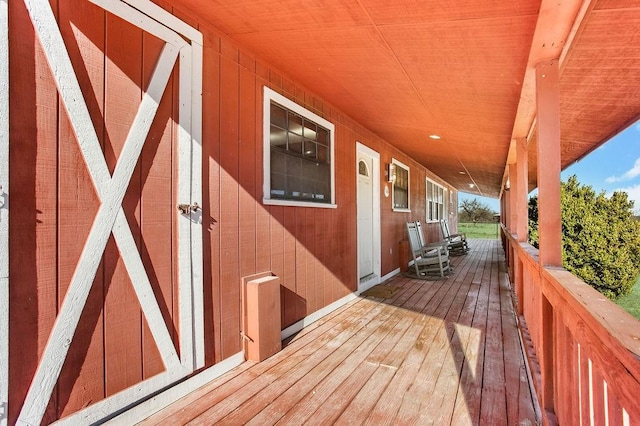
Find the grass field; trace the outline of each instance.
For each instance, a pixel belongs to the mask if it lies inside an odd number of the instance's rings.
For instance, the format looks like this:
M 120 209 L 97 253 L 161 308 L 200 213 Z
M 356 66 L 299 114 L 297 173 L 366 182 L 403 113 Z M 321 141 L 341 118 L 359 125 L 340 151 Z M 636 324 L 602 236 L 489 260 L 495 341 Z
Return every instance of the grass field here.
M 458 233 L 466 233 L 467 238 L 472 239 L 498 239 L 498 224 L 494 223 L 458 223 Z M 640 321 L 640 276 L 632 291 L 629 295 L 622 297 L 614 302 L 617 304 Z
M 498 233 L 498 223 L 458 223 L 458 233 L 466 233 L 467 238 L 472 239 L 497 239 L 499 234 Z
M 617 304 L 637 319 L 640 320 L 640 278 L 636 282 L 633 289 L 631 293 L 626 296 L 622 297 L 615 301 L 616 305 Z

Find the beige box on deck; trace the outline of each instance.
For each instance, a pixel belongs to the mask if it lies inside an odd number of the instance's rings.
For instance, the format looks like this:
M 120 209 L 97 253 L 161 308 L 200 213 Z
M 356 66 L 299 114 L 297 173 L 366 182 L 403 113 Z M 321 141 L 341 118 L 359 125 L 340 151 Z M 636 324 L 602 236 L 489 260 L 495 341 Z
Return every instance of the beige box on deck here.
M 280 278 L 276 276 L 267 276 L 248 281 L 246 285 L 246 314 L 247 360 L 262 361 L 281 350 L 281 326 L 280 293 Z

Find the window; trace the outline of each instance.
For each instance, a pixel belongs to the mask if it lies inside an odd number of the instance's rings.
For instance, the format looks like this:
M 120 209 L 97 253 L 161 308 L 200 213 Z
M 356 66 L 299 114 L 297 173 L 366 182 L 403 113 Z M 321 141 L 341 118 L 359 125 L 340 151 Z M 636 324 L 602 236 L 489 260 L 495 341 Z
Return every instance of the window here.
M 265 86 L 264 93 L 264 204 L 290 205 L 335 208 L 334 157 L 334 125 L 326 120 Z
M 393 186 L 393 190 L 392 203 L 394 211 L 410 211 L 409 196 L 410 198 L 409 189 L 409 167 L 398 161 L 399 160 L 392 159 L 392 166 L 391 175 Z
M 369 176 L 369 173 L 368 168 L 365 161 L 361 160 L 359 162 L 359 175 L 361 175 L 367 177 Z
M 426 184 L 427 188 L 426 211 L 426 221 L 438 221 L 446 218 L 446 210 L 445 206 L 446 192 L 445 188 L 427 179 Z

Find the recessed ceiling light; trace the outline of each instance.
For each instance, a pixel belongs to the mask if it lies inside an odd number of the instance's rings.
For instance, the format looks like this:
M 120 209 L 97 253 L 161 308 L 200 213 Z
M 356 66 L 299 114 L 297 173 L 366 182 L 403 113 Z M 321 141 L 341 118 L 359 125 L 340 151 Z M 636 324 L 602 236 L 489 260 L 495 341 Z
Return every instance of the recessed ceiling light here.
M 470 183 L 469 186 L 471 188 L 473 188 L 475 185 L 472 183 Z
M 459 171 L 459 174 L 463 175 L 467 173 L 464 171 Z
M 436 140 L 438 140 L 442 138 L 439 135 L 435 134 L 431 134 L 430 136 L 429 134 L 429 138 Z

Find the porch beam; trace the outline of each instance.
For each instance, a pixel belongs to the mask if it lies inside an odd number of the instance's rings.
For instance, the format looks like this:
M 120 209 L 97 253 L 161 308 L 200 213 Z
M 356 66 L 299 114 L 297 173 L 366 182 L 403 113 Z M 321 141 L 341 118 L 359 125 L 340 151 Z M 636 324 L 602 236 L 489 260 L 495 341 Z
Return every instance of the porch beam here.
M 540 262 L 541 266 L 562 266 L 561 216 L 560 199 L 560 176 L 561 168 L 559 98 L 559 60 L 554 60 L 540 62 L 536 67 L 536 89 L 538 141 L 537 146 L 537 157 L 538 205 L 539 248 Z
M 592 0 L 569 0 L 560 2 L 553 0 L 541 0 L 538 18 L 531 45 L 515 120 L 512 135 L 507 161 L 505 165 L 505 175 L 507 164 L 516 161 L 517 153 L 517 140 L 525 138 L 533 132 L 536 126 L 537 106 L 535 102 L 536 92 L 535 66 L 541 61 L 559 58 L 561 68 L 572 48 L 577 35 L 584 26 L 585 19 L 590 13 L 596 2 Z

